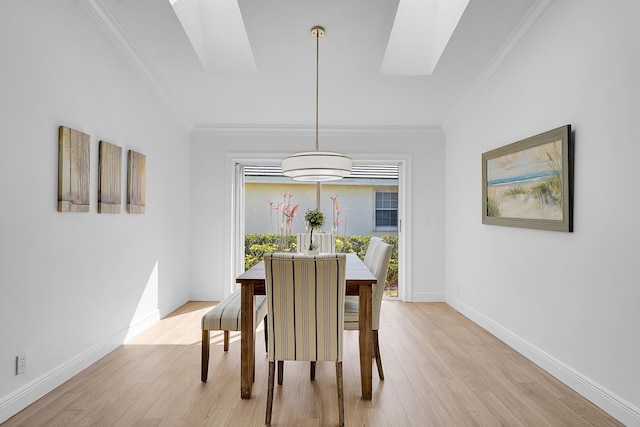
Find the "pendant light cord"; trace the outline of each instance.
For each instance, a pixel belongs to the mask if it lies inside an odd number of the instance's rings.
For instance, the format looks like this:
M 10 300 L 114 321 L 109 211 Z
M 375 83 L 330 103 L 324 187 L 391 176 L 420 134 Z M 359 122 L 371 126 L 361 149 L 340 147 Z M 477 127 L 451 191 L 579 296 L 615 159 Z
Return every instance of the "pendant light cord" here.
M 319 106 L 319 100 L 318 102 L 319 96 L 319 41 L 320 35 L 318 30 L 316 33 L 316 93 L 316 118 L 315 116 L 316 126 L 315 132 L 316 140 L 316 151 L 319 151 L 318 122 L 319 120 L 319 112 L 318 114 Z
M 318 134 L 319 112 L 318 114 L 319 108 L 319 41 L 321 34 L 319 27 L 315 32 L 316 44 L 316 103 L 315 107 L 316 111 L 315 124 L 315 140 L 316 152 L 320 151 L 319 150 L 319 138 Z M 321 184 L 318 180 L 316 183 L 316 209 L 320 211 Z
M 292 177 L 294 181 L 309 181 L 316 182 L 317 188 L 316 207 L 320 209 L 320 183 L 323 181 L 330 181 L 344 178 L 350 174 L 352 169 L 352 161 L 350 157 L 339 153 L 320 151 L 319 142 L 319 46 L 319 39 L 325 35 L 325 29 L 320 26 L 314 26 L 311 30 L 311 35 L 316 38 L 316 77 L 315 110 L 315 151 L 306 151 L 290 155 L 282 160 L 282 171 L 283 175 Z

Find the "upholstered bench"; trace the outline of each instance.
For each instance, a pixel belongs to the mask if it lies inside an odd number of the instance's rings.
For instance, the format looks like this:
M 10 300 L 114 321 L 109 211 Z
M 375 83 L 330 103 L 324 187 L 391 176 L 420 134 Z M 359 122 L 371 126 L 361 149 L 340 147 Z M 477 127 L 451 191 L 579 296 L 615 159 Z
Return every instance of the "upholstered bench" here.
M 214 330 L 224 330 L 224 351 L 228 351 L 229 347 L 229 331 L 241 331 L 241 295 L 240 290 L 237 290 L 226 297 L 206 314 L 202 318 L 202 350 L 201 381 L 206 383 L 208 375 L 209 354 L 210 346 L 210 336 L 209 331 Z M 265 348 L 267 348 L 267 320 L 266 315 L 267 313 L 266 296 L 255 296 L 254 328 L 256 328 L 260 321 L 264 319 L 265 343 Z

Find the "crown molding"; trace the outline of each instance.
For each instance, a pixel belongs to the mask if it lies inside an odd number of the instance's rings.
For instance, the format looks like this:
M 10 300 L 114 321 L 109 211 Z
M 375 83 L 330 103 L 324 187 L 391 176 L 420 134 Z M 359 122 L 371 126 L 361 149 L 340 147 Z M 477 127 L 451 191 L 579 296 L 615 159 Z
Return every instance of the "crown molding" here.
M 162 85 L 160 79 L 148 64 L 142 54 L 128 38 L 122 29 L 104 4 L 102 0 L 82 0 L 82 3 L 122 54 L 149 86 L 154 93 L 177 119 L 186 129 L 191 129 L 192 123 L 176 105 L 171 98 Z
M 231 125 L 197 124 L 192 128 L 191 135 L 287 135 L 300 136 L 313 135 L 315 131 L 315 126 L 311 125 L 247 125 L 243 124 Z M 373 135 L 409 135 L 418 136 L 436 133 L 442 133 L 442 128 L 438 125 L 409 125 L 405 126 L 399 125 L 330 125 L 319 127 L 319 133 L 323 136 L 333 136 L 356 135 L 360 136 Z

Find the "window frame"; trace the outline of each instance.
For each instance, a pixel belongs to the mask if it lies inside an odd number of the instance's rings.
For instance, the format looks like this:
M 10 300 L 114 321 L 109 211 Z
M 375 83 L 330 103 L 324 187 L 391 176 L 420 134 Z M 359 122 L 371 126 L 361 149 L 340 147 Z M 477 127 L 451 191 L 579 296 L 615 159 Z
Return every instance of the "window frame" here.
M 398 231 L 399 213 L 399 193 L 397 188 L 394 190 L 387 188 L 373 188 L 373 231 Z M 377 195 L 383 193 L 392 193 L 396 194 L 396 204 L 395 209 L 383 209 L 385 208 L 378 209 L 377 204 Z M 377 225 L 378 210 L 383 211 L 391 211 L 395 210 L 396 214 L 396 225 L 394 226 L 387 225 L 381 226 Z
M 244 255 L 232 256 L 237 249 L 244 254 L 244 230 L 240 231 L 240 225 L 245 220 L 237 215 L 242 211 L 244 204 L 244 198 L 236 188 L 243 184 L 237 180 L 236 171 L 236 165 L 277 165 L 284 153 L 245 151 L 239 152 L 231 151 L 225 154 L 225 186 L 230 190 L 225 192 L 224 204 L 233 207 L 224 215 L 226 227 L 230 232 L 223 235 L 223 247 L 230 248 L 224 254 L 224 265 L 223 276 L 228 278 L 230 284 L 235 283 L 235 279 L 244 269 Z M 383 165 L 394 164 L 398 165 L 398 230 L 398 297 L 384 299 L 395 299 L 406 302 L 413 302 L 412 270 L 408 267 L 412 261 L 412 253 L 406 249 L 412 246 L 412 235 L 403 231 L 411 229 L 412 219 L 412 199 L 406 196 L 412 192 L 412 183 L 407 177 L 412 176 L 412 168 L 411 155 L 397 155 L 390 158 L 387 154 L 379 156 L 375 155 L 360 155 L 361 159 L 354 160 L 354 163 L 379 164 Z

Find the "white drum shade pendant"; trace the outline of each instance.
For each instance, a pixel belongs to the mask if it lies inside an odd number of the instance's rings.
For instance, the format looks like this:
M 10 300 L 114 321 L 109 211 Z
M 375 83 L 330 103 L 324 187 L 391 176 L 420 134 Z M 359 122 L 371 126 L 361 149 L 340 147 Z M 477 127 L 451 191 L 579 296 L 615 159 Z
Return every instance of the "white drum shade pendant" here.
M 318 82 L 319 66 L 319 40 L 325 33 L 324 28 L 316 26 L 311 29 L 311 34 L 316 40 L 316 114 L 315 123 L 316 151 L 311 151 L 296 153 L 287 157 L 282 160 L 282 171 L 283 175 L 288 176 L 297 181 L 314 181 L 316 182 L 338 180 L 343 178 L 351 174 L 352 164 L 351 158 L 340 153 L 319 151 L 318 126 L 318 98 L 319 86 Z
M 338 180 L 350 175 L 352 166 L 352 160 L 347 156 L 333 152 L 312 151 L 293 154 L 282 160 L 282 170 L 284 175 L 288 176 L 297 181 L 325 181 Z

